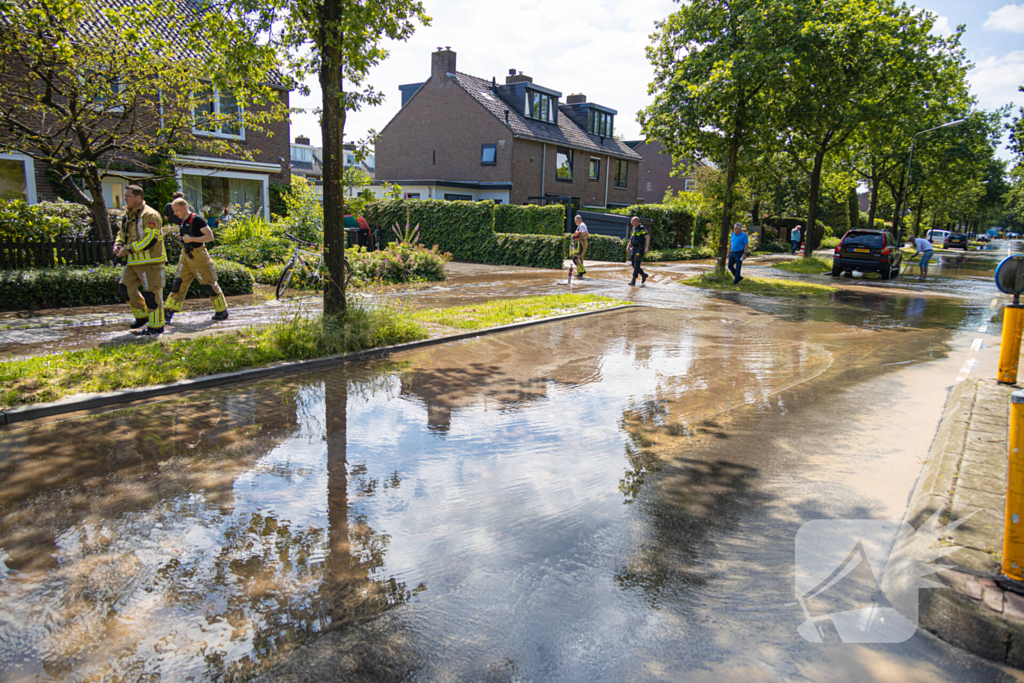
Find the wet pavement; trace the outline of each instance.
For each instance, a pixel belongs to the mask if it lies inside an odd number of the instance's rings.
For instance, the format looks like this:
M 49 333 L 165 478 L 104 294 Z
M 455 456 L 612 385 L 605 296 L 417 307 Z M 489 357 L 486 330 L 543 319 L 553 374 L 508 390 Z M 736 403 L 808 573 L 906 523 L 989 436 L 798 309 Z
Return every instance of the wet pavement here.
M 830 300 L 777 298 L 693 290 L 673 283 L 707 264 L 659 265 L 647 288 L 625 289 L 617 266 L 601 266 L 572 290 L 616 295 L 649 305 L 398 354 L 384 361 L 0 430 L 0 681 L 187 681 L 301 680 L 646 681 L 666 680 L 1019 681 L 1021 674 L 959 652 L 924 633 L 895 645 L 842 645 L 833 631 L 818 645 L 797 635 L 805 615 L 794 602 L 794 538 L 810 519 L 901 518 L 937 424 L 948 389 L 963 372 L 992 373 L 999 333 L 992 280 L 947 274 L 924 286 L 857 278 Z M 467 266 L 449 283 L 389 294 L 415 307 L 566 289 L 548 273 Z M 871 582 L 855 576 L 851 596 Z

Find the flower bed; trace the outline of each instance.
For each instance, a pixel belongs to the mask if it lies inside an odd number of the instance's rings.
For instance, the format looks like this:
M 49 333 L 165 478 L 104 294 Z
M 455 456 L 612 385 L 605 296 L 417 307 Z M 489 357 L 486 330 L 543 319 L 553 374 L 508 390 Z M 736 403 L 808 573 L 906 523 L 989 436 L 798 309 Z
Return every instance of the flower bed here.
M 346 250 L 346 254 L 353 272 L 352 283 L 356 286 L 380 285 L 432 281 L 443 281 L 445 277 L 444 264 L 451 260 L 451 254 L 440 251 L 436 245 L 431 249 L 418 245 L 392 243 L 380 251 L 369 252 L 362 248 L 357 247 Z

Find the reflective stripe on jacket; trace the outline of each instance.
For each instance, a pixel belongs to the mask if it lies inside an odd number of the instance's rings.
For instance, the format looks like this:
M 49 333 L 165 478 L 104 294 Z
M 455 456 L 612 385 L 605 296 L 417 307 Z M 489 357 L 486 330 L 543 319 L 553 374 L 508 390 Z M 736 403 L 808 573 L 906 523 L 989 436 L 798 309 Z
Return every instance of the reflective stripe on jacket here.
M 166 263 L 166 254 L 162 234 L 163 217 L 154 209 L 143 203 L 136 213 L 127 212 L 115 241 L 115 246 L 125 246 L 128 250 L 128 265 L 140 265 Z

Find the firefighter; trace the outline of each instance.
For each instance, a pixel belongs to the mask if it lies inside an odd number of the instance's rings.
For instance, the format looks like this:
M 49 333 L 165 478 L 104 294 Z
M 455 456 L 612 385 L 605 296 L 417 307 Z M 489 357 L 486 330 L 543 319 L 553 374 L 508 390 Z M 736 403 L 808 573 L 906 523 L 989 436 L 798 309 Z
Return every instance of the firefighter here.
M 143 197 L 143 189 L 136 185 L 130 185 L 126 188 L 124 196 L 126 211 L 114 245 L 114 255 L 128 258 L 118 286 L 119 299 L 130 305 L 135 320 L 130 327 L 134 330 L 142 330 L 137 333 L 146 336 L 155 336 L 161 334 L 164 328 L 163 293 L 166 258 L 162 232 L 163 220 L 159 212 L 146 204 Z
M 171 288 L 171 293 L 166 305 L 168 323 L 174 314 L 181 311 L 188 289 L 194 279 L 198 280 L 204 292 L 211 300 L 215 312 L 212 318 L 215 322 L 228 319 L 227 304 L 222 291 L 217 282 L 216 271 L 205 244 L 214 240 L 213 232 L 204 219 L 189 210 L 187 202 L 182 198 L 175 198 L 171 204 L 174 214 L 180 221 L 180 233 L 183 246 Z

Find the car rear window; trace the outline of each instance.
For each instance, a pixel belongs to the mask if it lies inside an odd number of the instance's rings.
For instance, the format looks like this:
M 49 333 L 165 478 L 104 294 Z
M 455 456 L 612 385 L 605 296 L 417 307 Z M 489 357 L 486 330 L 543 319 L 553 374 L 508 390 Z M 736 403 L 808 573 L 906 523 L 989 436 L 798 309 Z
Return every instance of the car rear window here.
M 850 233 L 843 241 L 843 247 L 866 247 L 879 249 L 883 247 L 883 236 L 879 233 Z

